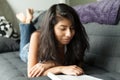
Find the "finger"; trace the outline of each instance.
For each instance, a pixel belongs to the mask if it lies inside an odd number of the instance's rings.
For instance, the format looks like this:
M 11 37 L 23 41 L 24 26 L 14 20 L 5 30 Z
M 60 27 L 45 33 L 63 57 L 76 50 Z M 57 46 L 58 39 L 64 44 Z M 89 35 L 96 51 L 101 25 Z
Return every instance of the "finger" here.
M 35 66 L 36 67 L 32 69 L 33 71 L 32 70 L 31 74 L 33 77 L 39 76 L 43 73 L 44 69 L 44 67 L 39 65 L 39 64 Z
M 82 68 L 78 67 L 79 70 L 77 70 L 81 73 L 79 74 L 84 74 L 84 70 Z
M 75 69 L 74 67 L 73 73 L 74 71 L 75 75 L 80 75 L 84 73 L 85 72 L 81 69 L 77 67 Z
M 35 69 L 33 70 L 32 70 L 30 74 L 32 76 L 30 77 L 35 77 L 36 69 Z
M 32 67 L 29 72 L 30 74 L 33 73 L 34 69 L 35 71 L 36 65 Z
M 40 66 L 40 63 L 37 63 L 37 64 L 33 66 L 30 70 L 30 73 L 36 69 L 36 68 Z
M 84 72 L 83 69 L 78 66 L 77 66 L 74 68 L 78 71 L 83 73 Z
M 37 69 L 34 73 L 33 75 L 32 73 L 32 77 L 36 77 L 37 74 L 39 74 L 39 69 Z
M 36 77 L 37 77 L 41 76 L 44 71 L 44 69 L 42 67 L 41 69 L 38 73 L 37 75 L 36 73 Z
M 72 74 L 76 76 L 80 74 L 80 72 L 76 70 L 74 70 L 73 69 Z
M 36 64 L 35 66 L 31 68 L 30 72 L 29 72 L 32 77 L 35 77 L 33 76 L 37 70 Z
M 71 75 L 76 76 L 79 74 L 76 72 L 72 72 Z

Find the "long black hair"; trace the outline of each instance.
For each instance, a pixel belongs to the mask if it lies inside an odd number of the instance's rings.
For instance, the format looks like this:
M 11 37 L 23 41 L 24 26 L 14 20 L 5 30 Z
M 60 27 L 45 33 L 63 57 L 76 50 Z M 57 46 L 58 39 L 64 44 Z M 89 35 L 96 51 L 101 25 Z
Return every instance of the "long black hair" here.
M 40 47 L 39 51 L 40 55 L 39 53 L 40 58 L 42 61 L 53 60 L 57 60 L 56 53 L 57 55 L 57 47 L 58 47 L 56 38 L 55 37 L 54 30 L 54 26 L 59 22 L 58 18 L 57 14 L 58 15 L 71 21 L 75 30 L 75 34 L 73 38 L 67 46 L 67 52 L 65 54 L 65 65 L 76 64 L 76 65 L 82 62 L 83 62 L 84 53 L 87 47 L 88 49 L 89 45 L 87 35 L 85 29 L 81 23 L 79 18 L 75 10 L 71 7 L 65 4 L 61 4 L 63 3 L 59 4 L 55 4 L 49 8 L 45 15 L 45 16 L 40 29 L 41 34 L 40 37 Z

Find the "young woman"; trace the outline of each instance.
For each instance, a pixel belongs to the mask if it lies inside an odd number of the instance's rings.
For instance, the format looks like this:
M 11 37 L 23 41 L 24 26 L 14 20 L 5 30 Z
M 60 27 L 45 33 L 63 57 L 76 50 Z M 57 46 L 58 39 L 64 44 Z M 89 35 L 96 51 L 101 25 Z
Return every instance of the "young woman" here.
M 75 10 L 71 7 L 65 4 L 55 4 L 48 9 L 45 15 L 40 29 L 38 30 L 35 29 L 31 21 L 33 17 L 33 10 L 31 9 L 27 9 L 25 17 L 23 13 L 21 13 L 17 14 L 17 18 L 22 22 L 20 25 L 21 34 L 20 51 L 20 57 L 23 61 L 28 63 L 28 77 L 36 77 L 45 75 L 49 72 L 51 72 L 55 74 L 63 73 L 64 74 L 75 75 L 79 75 L 84 73 L 84 72 L 82 68 L 84 53 L 86 49 L 89 45 L 87 39 L 86 31 L 85 30 L 79 19 L 79 18 Z

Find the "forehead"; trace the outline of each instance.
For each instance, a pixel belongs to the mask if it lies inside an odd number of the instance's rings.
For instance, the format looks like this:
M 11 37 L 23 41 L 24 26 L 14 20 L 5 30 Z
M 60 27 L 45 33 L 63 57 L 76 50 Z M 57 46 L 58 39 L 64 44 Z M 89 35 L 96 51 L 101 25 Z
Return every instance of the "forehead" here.
M 57 14 L 56 18 L 57 22 L 61 21 L 66 20 L 70 21 L 72 24 L 73 21 L 71 17 L 69 16 L 62 16 L 58 14 Z
M 68 19 L 64 18 L 60 20 L 59 20 L 57 24 L 55 25 L 60 25 L 67 26 L 71 26 L 72 24 L 72 22 Z

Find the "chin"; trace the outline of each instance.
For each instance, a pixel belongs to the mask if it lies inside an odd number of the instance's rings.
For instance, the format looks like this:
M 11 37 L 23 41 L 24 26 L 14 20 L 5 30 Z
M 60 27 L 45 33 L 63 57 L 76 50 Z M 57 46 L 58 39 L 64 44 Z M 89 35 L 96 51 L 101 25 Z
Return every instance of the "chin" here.
M 61 44 L 66 45 L 70 43 L 71 42 L 64 42 Z

